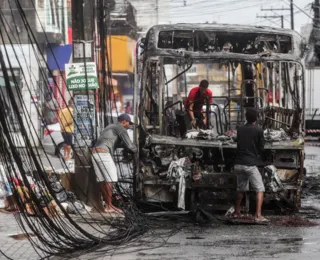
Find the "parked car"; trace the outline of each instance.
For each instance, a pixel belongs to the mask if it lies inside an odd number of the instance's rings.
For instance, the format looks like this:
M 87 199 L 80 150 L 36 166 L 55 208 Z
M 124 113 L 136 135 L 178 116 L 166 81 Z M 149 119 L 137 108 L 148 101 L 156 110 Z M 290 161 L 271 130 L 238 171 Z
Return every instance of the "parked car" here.
M 55 155 L 63 157 L 64 153 L 64 140 L 62 136 L 61 131 L 60 125 L 61 124 L 57 123 L 55 124 L 47 125 L 44 129 L 44 136 L 42 141 L 42 145 L 45 152 L 52 155 Z

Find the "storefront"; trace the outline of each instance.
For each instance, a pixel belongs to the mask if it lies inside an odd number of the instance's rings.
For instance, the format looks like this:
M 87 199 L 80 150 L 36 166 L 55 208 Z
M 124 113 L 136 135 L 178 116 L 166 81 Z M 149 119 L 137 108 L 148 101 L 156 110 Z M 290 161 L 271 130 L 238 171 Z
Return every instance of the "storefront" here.
M 61 107 L 65 107 L 67 102 L 70 98 L 70 94 L 66 88 L 65 65 L 66 64 L 70 63 L 72 51 L 72 45 L 64 45 L 62 46 L 49 46 L 47 50 L 47 63 L 50 70 L 49 77 L 53 77 L 50 80 L 51 84 L 50 88 L 52 92 L 58 103 Z
M 23 44 L 21 45 L 0 45 L 1 50 L 4 54 L 5 58 L 5 62 L 8 69 L 9 77 L 12 82 L 16 81 L 18 83 L 14 87 L 15 100 L 18 106 L 20 114 L 23 115 L 24 127 L 29 130 L 29 138 L 33 146 L 38 146 L 39 144 L 38 136 L 40 132 L 40 123 L 38 111 L 38 93 L 40 93 L 39 64 L 33 46 L 29 44 Z M 20 147 L 24 147 L 25 145 L 15 113 L 11 112 L 8 114 L 10 117 L 10 128 L 15 138 L 14 139 L 16 146 Z M 3 96 L 8 107 L 8 111 L 12 111 L 12 103 L 7 94 L 3 92 Z M 23 101 L 19 97 L 21 94 Z M 0 76 L 3 76 L 2 70 Z M 12 70 L 9 69 L 11 64 Z

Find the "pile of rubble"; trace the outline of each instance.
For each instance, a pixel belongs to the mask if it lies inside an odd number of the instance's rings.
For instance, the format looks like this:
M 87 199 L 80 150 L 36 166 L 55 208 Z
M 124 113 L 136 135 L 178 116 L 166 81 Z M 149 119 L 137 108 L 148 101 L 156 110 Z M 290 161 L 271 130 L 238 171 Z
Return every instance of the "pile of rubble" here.
M 235 130 L 230 130 L 226 132 L 222 135 L 219 135 L 211 129 L 207 130 L 199 129 L 200 130 L 192 129 L 186 134 L 186 138 L 191 139 L 199 139 L 206 140 L 219 141 L 225 143 L 236 142 L 237 138 L 237 131 Z M 266 129 L 264 132 L 264 137 L 266 142 L 270 142 L 291 141 L 293 140 L 292 139 L 283 129 L 276 130 L 272 129 Z M 292 141 L 299 142 L 297 143 L 300 144 L 304 140 L 300 138 L 297 138 Z

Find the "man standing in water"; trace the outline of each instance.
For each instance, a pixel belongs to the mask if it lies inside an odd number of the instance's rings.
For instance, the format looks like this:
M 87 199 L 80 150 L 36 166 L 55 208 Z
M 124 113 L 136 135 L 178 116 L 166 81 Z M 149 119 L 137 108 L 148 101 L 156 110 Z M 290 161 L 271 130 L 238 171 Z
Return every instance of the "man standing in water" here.
M 92 150 L 92 161 L 98 183 L 99 182 L 101 191 L 106 204 L 104 211 L 107 212 L 112 212 L 116 211 L 121 212 L 121 210 L 112 204 L 113 184 L 118 181 L 117 168 L 112 157 L 116 148 L 122 143 L 130 152 L 137 153 L 137 147 L 133 144 L 128 135 L 127 130 L 133 124 L 129 115 L 127 114 L 121 114 L 118 118 L 118 123 L 108 125 L 101 133 L 94 146 Z

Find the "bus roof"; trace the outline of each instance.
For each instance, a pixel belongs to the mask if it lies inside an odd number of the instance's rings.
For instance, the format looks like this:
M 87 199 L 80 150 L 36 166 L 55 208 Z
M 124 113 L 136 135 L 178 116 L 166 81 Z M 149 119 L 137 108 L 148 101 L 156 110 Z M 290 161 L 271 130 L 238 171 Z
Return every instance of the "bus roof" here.
M 261 60 L 277 60 L 300 61 L 303 56 L 304 51 L 303 46 L 303 39 L 300 34 L 292 30 L 261 26 L 257 26 L 224 24 L 208 24 L 181 23 L 179 24 L 172 24 L 156 25 L 150 28 L 146 36 L 147 50 L 146 54 L 149 56 L 163 56 L 170 57 L 174 59 L 186 56 L 190 58 L 203 59 L 235 59 L 240 60 L 244 59 L 260 61 Z M 272 43 L 271 48 L 264 52 L 257 49 L 253 52 L 248 52 L 244 47 L 250 43 L 253 47 L 256 41 L 263 43 Z M 238 44 L 239 48 L 235 51 L 226 52 L 222 51 L 224 43 L 230 43 L 233 47 Z M 281 48 L 276 49 L 272 49 L 274 42 L 281 42 Z M 218 48 L 209 50 L 204 50 L 204 44 L 209 45 L 214 48 L 218 46 Z M 187 39 L 195 45 L 190 48 L 187 48 L 190 46 Z M 174 42 L 177 36 L 178 41 Z M 184 45 L 180 44 L 185 40 Z M 202 43 L 198 40 L 202 38 Z
M 156 31 L 167 30 L 184 30 L 188 29 L 195 30 L 210 30 L 224 32 L 228 31 L 229 32 L 235 32 L 254 33 L 265 34 L 263 33 L 274 34 L 278 34 L 292 36 L 299 38 L 302 40 L 302 36 L 297 32 L 291 29 L 277 28 L 265 26 L 256 26 L 236 24 L 229 24 L 207 23 L 179 23 L 177 24 L 169 24 L 155 25 L 149 28 L 148 32 L 152 29 Z

